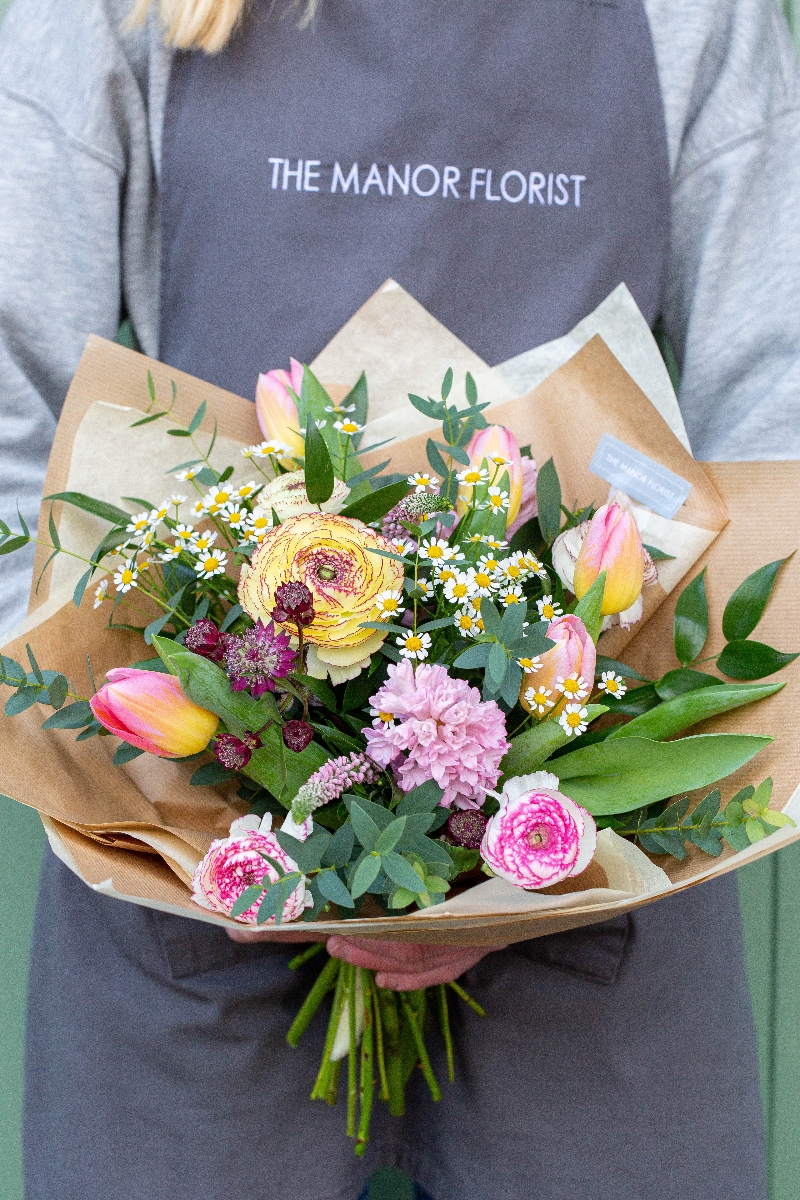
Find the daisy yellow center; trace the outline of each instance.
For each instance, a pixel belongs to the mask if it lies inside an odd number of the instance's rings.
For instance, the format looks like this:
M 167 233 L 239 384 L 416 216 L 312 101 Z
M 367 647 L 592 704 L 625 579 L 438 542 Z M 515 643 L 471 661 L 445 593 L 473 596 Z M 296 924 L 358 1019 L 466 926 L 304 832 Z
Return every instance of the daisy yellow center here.
M 351 421 L 346 421 L 342 423 L 342 431 L 351 434 L 357 432 L 359 428 L 357 424 Z
M 217 558 L 213 556 L 209 556 L 204 562 L 204 570 L 209 573 L 215 570 L 219 567 L 219 562 Z
M 547 703 L 547 697 L 544 691 L 538 691 L 533 693 L 533 701 L 537 706 L 541 706 Z
M 491 576 L 484 572 L 476 572 L 474 579 L 478 587 L 487 588 L 491 586 Z
M 440 582 L 446 583 L 455 578 L 454 572 L 448 568 L 443 568 L 439 573 L 439 578 Z
M 518 566 L 514 564 L 510 564 L 505 569 L 506 576 L 512 579 L 519 579 L 522 573 Z
M 578 727 L 581 723 L 581 717 L 579 713 L 568 713 L 566 716 L 566 723 L 572 728 Z
M 484 564 L 484 569 L 488 572 L 497 570 L 499 565 L 496 559 L 491 558 L 486 560 Z
M 522 668 L 526 670 L 532 670 L 537 665 L 533 659 L 529 658 L 523 658 L 519 660 L 519 661 Z
M 418 637 L 413 635 L 407 639 L 406 638 L 405 648 L 410 651 L 419 651 L 422 647 L 422 640 Z
M 125 568 L 121 573 L 121 580 L 123 584 L 129 584 L 134 578 L 132 570 Z
M 520 597 L 514 593 L 510 593 L 504 598 L 507 605 L 519 603 L 520 601 Z
M 227 503 L 230 498 L 230 493 L 223 491 L 219 491 L 214 496 L 214 503 L 221 505 Z
M 619 683 L 614 679 L 610 679 L 605 682 L 605 687 L 607 691 L 614 693 L 618 691 Z
M 490 498 L 491 505 L 497 508 L 502 507 L 504 503 L 504 498 L 500 495 L 492 495 Z
M 542 607 L 542 616 L 552 620 L 555 615 L 555 611 L 553 605 L 549 604 L 544 604 Z
M 386 712 L 381 710 L 379 713 L 379 718 L 385 723 L 391 723 L 394 719 L 394 713 Z
M 441 547 L 436 546 L 432 546 L 428 548 L 428 558 L 443 558 L 443 551 Z
M 398 609 L 398 601 L 394 598 L 387 598 L 382 601 L 382 605 L 385 612 L 396 612 Z
M 454 597 L 461 598 L 468 595 L 469 591 L 468 585 L 462 583 L 458 583 L 453 586 L 452 592 Z
M 563 691 L 568 694 L 572 695 L 576 694 L 582 690 L 579 681 L 574 679 L 566 679 L 563 684 Z
M 469 471 L 465 473 L 464 479 L 464 483 L 473 484 L 481 482 L 481 471 Z
M 467 630 L 471 629 L 473 622 L 472 618 L 467 614 L 462 614 L 459 618 L 459 626 L 463 629 Z

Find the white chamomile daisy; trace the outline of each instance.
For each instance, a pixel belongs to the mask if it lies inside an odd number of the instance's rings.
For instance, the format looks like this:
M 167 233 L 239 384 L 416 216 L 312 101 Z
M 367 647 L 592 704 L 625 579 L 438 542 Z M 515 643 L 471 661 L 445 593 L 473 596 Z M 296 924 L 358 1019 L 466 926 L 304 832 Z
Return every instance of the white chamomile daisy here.
M 325 411 L 327 412 L 339 414 L 348 414 L 356 411 L 356 405 L 354 404 L 348 405 L 338 404 L 334 404 L 325 406 Z
M 470 466 L 457 474 L 457 478 L 462 484 L 470 486 L 475 486 L 488 480 L 488 469 L 481 467 L 476 467 Z
M 352 436 L 361 432 L 364 427 L 360 425 L 352 419 L 346 418 L 342 420 L 333 421 L 333 428 L 347 436 Z
M 470 568 L 469 572 L 476 596 L 489 597 L 495 589 L 494 576 L 493 572 L 487 571 L 481 563 L 476 567 Z
M 394 714 L 390 712 L 374 708 L 370 708 L 370 714 L 374 719 L 372 724 L 374 728 L 382 727 L 386 729 L 393 727 L 395 719 Z
M 492 550 L 497 551 L 504 549 L 508 547 L 508 542 L 506 541 L 497 539 L 487 535 L 484 535 L 479 539 Z
M 401 603 L 402 598 L 402 591 L 388 590 L 379 594 L 376 598 L 376 606 L 378 610 L 378 618 L 390 620 L 404 611 L 405 606 Z
M 206 531 L 202 532 L 196 532 L 192 534 L 188 548 L 193 554 L 203 554 L 213 546 L 216 540 L 218 535 L 216 531 Z
M 526 570 L 531 574 L 541 578 L 547 578 L 547 572 L 544 566 L 533 553 L 529 551 L 522 556 L 521 562 L 524 562 Z
M 174 528 L 175 542 L 176 546 L 180 545 L 181 548 L 189 542 L 195 535 L 194 526 L 180 523 Z
M 149 515 L 149 522 L 151 526 L 155 526 L 163 522 L 169 512 L 170 504 L 170 500 L 166 499 L 158 508 L 152 510 Z
M 149 513 L 144 512 L 131 517 L 130 523 L 126 527 L 126 532 L 138 534 L 142 534 L 148 529 L 150 522 L 150 517 Z
M 390 538 L 388 540 L 391 552 L 403 557 L 416 553 L 417 546 L 411 540 L 402 538 Z
M 199 556 L 195 565 L 195 570 L 200 577 L 209 578 L 223 573 L 228 558 L 224 552 L 211 550 Z
M 516 585 L 500 591 L 499 598 L 504 607 L 508 607 L 515 604 L 519 604 L 523 602 L 524 598 L 521 586 Z
M 470 600 L 474 592 L 474 585 L 469 574 L 463 571 L 455 571 L 454 578 L 447 580 L 444 586 L 444 595 L 450 603 L 463 604 Z
M 177 493 L 171 495 L 168 502 L 170 506 L 174 506 L 177 510 L 187 499 L 186 495 L 177 494 Z
M 528 572 L 529 568 L 527 560 L 521 551 L 518 551 L 500 561 L 499 572 L 504 578 L 514 582 L 524 579 Z
M 114 582 L 117 593 L 124 593 L 137 586 L 138 570 L 137 566 L 134 560 L 128 562 L 114 574 Z
M 537 688 L 529 687 L 524 694 L 524 699 L 530 711 L 543 716 L 550 709 L 554 707 L 555 701 L 551 700 L 552 690 L 542 687 Z
M 500 454 L 486 456 L 489 462 L 496 467 L 508 466 L 511 465 L 511 460 Z
M 559 723 L 568 736 L 577 736 L 585 732 L 588 726 L 588 710 L 579 704 L 568 704 L 559 718 Z
M 424 472 L 419 472 L 408 476 L 407 482 L 414 487 L 417 493 L 421 493 L 426 491 L 428 487 L 436 486 L 439 482 L 439 478 Z
M 422 600 L 428 600 L 433 598 L 434 592 L 433 584 L 429 581 L 421 578 L 418 578 L 416 582 L 416 588 L 420 591 Z
M 537 671 L 541 668 L 541 660 L 539 655 L 532 657 L 522 657 L 516 660 L 518 664 L 526 673 L 531 673 Z
M 444 586 L 450 581 L 455 579 L 459 572 L 459 568 L 451 565 L 447 562 L 434 565 L 434 577 L 436 581 L 440 586 Z
M 456 557 L 453 550 L 444 539 L 429 538 L 422 541 L 419 547 L 419 554 L 420 558 L 429 560 L 433 563 L 450 561 Z
M 234 503 L 233 505 L 226 505 L 221 511 L 221 518 L 235 531 L 240 531 L 246 528 L 249 516 L 248 512 Z
M 401 656 L 420 661 L 426 658 L 431 644 L 431 636 L 426 633 L 418 634 L 410 632 L 406 635 L 400 636 L 396 640 Z
M 207 509 L 202 499 L 196 501 L 192 507 L 192 514 L 195 519 L 200 519 L 207 514 Z
M 536 601 L 539 616 L 544 620 L 551 621 L 557 617 L 563 615 L 563 611 L 559 604 L 554 602 L 552 595 L 546 595 Z
M 182 482 L 193 480 L 199 473 L 202 468 L 189 468 L 180 471 L 175 474 L 174 478 Z
M 131 539 L 131 543 L 139 549 L 143 549 L 149 546 L 153 543 L 155 536 L 154 529 L 150 528 L 143 533 Z
M 203 502 L 210 511 L 214 506 L 221 507 L 229 503 L 232 498 L 232 494 L 229 489 L 222 485 L 210 489 L 203 498 Z
M 93 607 L 96 609 L 102 605 L 108 594 L 108 580 L 104 579 L 96 589 L 94 595 L 95 597 Z
M 598 684 L 598 688 L 614 698 L 620 698 L 625 695 L 628 689 L 622 677 L 613 671 L 604 671 Z
M 486 501 L 480 507 L 496 512 L 504 512 L 508 508 L 509 500 L 509 495 L 507 491 L 503 490 L 495 486 L 493 486 L 488 489 Z
M 585 699 L 590 694 L 590 688 L 582 677 L 576 672 L 574 672 L 566 677 L 558 676 L 556 680 L 556 687 L 561 692 L 570 700 L 577 701 Z
M 273 526 L 272 515 L 262 508 L 258 506 L 250 514 L 249 523 L 249 529 L 247 535 L 247 541 L 260 541 Z
M 236 489 L 235 495 L 240 501 L 250 498 L 258 488 L 258 486 L 254 480 L 241 486 Z
M 493 552 L 479 558 L 476 571 L 485 573 L 493 579 L 500 569 L 500 561 Z
M 172 548 L 169 548 L 159 554 L 160 561 L 166 563 L 174 560 L 179 557 L 181 550 L 184 547 L 175 542 Z
M 454 617 L 454 623 L 461 633 L 472 638 L 478 632 L 477 623 L 477 619 L 466 609 L 461 609 Z

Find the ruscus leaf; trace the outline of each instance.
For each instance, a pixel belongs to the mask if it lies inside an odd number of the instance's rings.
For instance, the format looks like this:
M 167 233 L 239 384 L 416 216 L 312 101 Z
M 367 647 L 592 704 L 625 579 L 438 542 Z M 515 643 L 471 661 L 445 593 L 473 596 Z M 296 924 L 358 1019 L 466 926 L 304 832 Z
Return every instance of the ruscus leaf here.
M 732 594 L 724 610 L 722 622 L 723 633 L 728 643 L 748 638 L 760 620 L 766 607 L 775 584 L 779 570 L 789 560 L 785 558 L 768 564 L 760 568 L 747 577 Z
M 674 619 L 674 640 L 676 656 L 683 666 L 687 666 L 699 656 L 707 639 L 709 618 L 708 607 L 705 589 L 705 568 L 683 591 L 677 601 Z

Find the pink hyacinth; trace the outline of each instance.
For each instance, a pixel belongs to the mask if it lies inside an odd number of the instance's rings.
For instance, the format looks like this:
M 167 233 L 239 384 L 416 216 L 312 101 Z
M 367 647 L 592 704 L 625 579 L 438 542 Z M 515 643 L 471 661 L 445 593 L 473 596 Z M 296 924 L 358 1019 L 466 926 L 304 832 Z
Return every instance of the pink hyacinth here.
M 227 838 L 214 841 L 194 872 L 192 883 L 194 901 L 200 906 L 229 916 L 235 903 L 247 887 L 260 884 L 265 875 L 271 883 L 279 879 L 278 871 L 261 854 L 267 854 L 289 872 L 297 870 L 297 865 L 284 851 L 273 834 L 250 830 L 242 830 Z M 306 905 L 305 883 L 302 879 L 285 902 L 282 914 L 282 922 L 293 921 L 300 916 Z M 260 898 L 236 919 L 247 924 L 256 924 Z M 276 920 L 274 916 L 261 924 L 275 925 Z
M 310 816 L 317 808 L 336 800 L 354 784 L 374 784 L 381 775 L 365 753 L 351 752 L 349 756 L 344 755 L 327 762 L 302 785 L 292 803 L 291 814 L 294 821 L 300 824 Z
M 376 716 L 372 729 L 364 729 L 370 756 L 383 765 L 393 765 L 402 791 L 409 791 L 432 778 L 445 790 L 440 804 L 460 808 L 481 808 L 486 792 L 494 788 L 499 777 L 501 760 L 510 747 L 506 737 L 504 714 L 494 701 L 482 702 L 479 691 L 465 681 L 451 677 L 443 666 L 422 664 L 414 670 L 410 660 L 388 667 L 388 681 L 370 701 Z
M 592 859 L 596 846 L 596 825 L 589 813 L 557 790 L 559 779 L 543 771 L 532 775 L 512 778 L 505 784 L 499 811 L 489 820 L 481 846 L 481 856 L 495 874 L 522 888 L 535 889 L 551 885 L 583 871 Z

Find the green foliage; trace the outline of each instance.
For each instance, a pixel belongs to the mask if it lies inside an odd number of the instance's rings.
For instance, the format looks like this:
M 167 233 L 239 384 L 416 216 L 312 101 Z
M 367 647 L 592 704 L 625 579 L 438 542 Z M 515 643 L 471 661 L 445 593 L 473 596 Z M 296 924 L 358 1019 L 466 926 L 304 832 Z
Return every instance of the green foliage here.
M 682 592 L 677 602 L 674 619 L 674 640 L 676 657 L 686 667 L 700 655 L 708 635 L 709 619 L 708 606 L 705 588 L 705 568 Z
M 574 615 L 582 620 L 592 640 L 596 643 L 600 635 L 603 617 L 602 608 L 606 579 L 606 572 L 602 571 L 584 596 L 577 603 L 573 611 Z
M 571 740 L 556 720 L 546 720 L 511 739 L 511 748 L 501 762 L 502 778 L 510 778 L 531 773 L 537 770 L 559 749 Z M 586 705 L 590 722 L 610 710 L 608 705 Z
M 613 730 L 608 739 L 609 742 L 624 738 L 639 737 L 662 741 L 699 722 L 768 697 L 783 688 L 783 683 L 767 685 L 726 685 L 716 680 L 717 686 L 703 686 L 695 690 L 677 695 Z
M 789 559 L 785 558 L 763 566 L 748 576 L 732 595 L 725 608 L 722 623 L 723 634 L 728 642 L 735 642 L 749 637 L 761 619 L 774 587 L 779 570 Z
M 718 657 L 717 662 L 718 669 L 728 677 L 743 680 L 752 680 L 767 677 L 798 658 L 798 653 L 782 653 L 767 645 L 756 641 L 742 639 L 729 642 Z
M 713 686 L 718 686 L 723 683 L 718 677 L 689 668 L 680 668 L 668 672 L 658 681 L 654 685 L 657 695 L 663 700 L 670 700 L 676 697 L 698 689 Z
M 522 681 L 522 672 L 517 660 L 522 657 L 534 657 L 543 653 L 555 643 L 544 635 L 548 624 L 540 621 L 525 632 L 523 628 L 527 613 L 527 602 L 509 605 L 501 615 L 494 603 L 489 598 L 482 598 L 480 611 L 486 633 L 457 657 L 453 665 L 461 669 L 484 669 L 483 699 L 501 698 L 511 709 L 517 702 Z
M 327 501 L 333 493 L 335 482 L 333 466 L 328 448 L 315 420 L 309 417 L 305 433 L 305 486 L 308 499 L 312 504 L 321 504 Z
M 109 503 L 95 499 L 79 492 L 68 491 L 48 495 L 43 499 L 53 501 L 62 501 L 101 518 L 115 525 L 126 525 L 130 519 L 130 514 L 123 510 Z
M 550 543 L 554 540 L 560 530 L 562 495 L 560 483 L 552 457 L 543 464 L 538 473 L 536 487 L 538 510 L 538 520 L 544 542 Z
M 385 486 L 367 494 L 348 505 L 342 510 L 341 515 L 350 518 L 358 519 L 368 524 L 378 521 L 407 496 L 412 487 L 405 481 Z
M 748 762 L 771 742 L 772 738 L 737 734 L 709 734 L 689 737 L 672 742 L 660 742 L 638 737 L 622 738 L 580 748 L 554 760 L 548 769 L 559 777 L 561 791 L 598 816 L 627 812 L 679 794 L 712 784 L 732 773 Z

